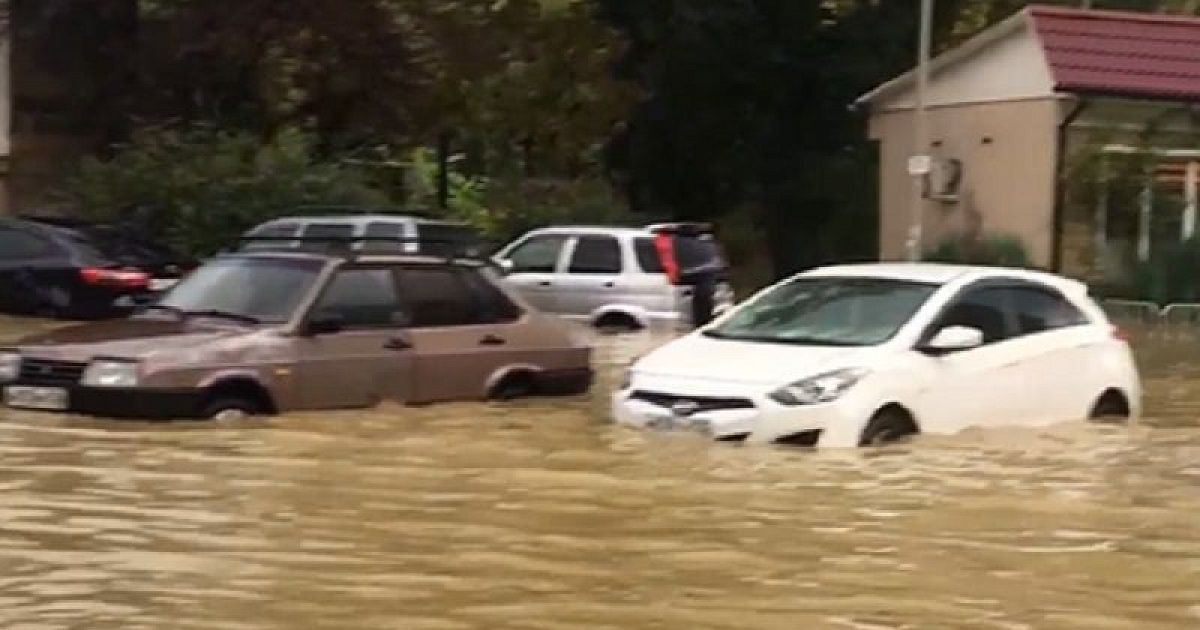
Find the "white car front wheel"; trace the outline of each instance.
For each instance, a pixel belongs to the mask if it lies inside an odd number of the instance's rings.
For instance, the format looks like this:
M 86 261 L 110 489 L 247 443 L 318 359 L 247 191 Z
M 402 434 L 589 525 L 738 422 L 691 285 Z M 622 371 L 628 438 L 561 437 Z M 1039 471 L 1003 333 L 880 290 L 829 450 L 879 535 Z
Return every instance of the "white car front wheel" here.
M 879 411 L 873 416 L 864 429 L 858 446 L 879 446 L 899 440 L 919 432 L 917 425 L 908 411 L 896 405 L 889 405 Z

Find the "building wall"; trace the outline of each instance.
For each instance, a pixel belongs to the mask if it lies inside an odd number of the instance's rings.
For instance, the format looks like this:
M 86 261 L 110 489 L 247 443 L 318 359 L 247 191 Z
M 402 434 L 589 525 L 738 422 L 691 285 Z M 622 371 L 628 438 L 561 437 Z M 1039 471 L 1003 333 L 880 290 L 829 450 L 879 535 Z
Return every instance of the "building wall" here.
M 1005 32 L 977 48 L 969 44 L 944 54 L 935 61 L 929 87 L 928 102 L 933 106 L 1019 100 L 1051 96 L 1054 91 L 1055 83 L 1043 52 L 1035 34 L 1022 26 Z M 912 74 L 903 77 L 876 97 L 872 106 L 875 111 L 891 111 L 913 108 L 916 100 Z
M 961 192 L 958 203 L 925 201 L 923 249 L 928 250 L 947 236 L 966 228 L 976 216 L 984 232 L 1002 232 L 1022 238 L 1035 265 L 1048 266 L 1052 261 L 1057 141 L 1056 136 L 1061 107 L 1057 97 L 1001 102 L 974 103 L 936 107 L 929 111 L 931 154 L 938 158 L 962 160 L 963 166 Z M 907 173 L 907 160 L 914 150 L 912 110 L 883 111 L 873 115 L 870 124 L 871 137 L 880 141 L 880 255 L 883 260 L 904 259 L 910 221 L 913 180 Z

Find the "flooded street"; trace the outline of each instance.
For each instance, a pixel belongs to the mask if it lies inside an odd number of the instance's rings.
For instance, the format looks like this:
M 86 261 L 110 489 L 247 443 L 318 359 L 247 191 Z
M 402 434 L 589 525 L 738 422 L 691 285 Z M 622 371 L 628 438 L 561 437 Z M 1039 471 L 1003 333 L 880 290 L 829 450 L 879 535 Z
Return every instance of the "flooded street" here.
M 620 365 L 653 341 L 634 337 L 601 341 L 602 381 L 590 398 L 292 415 L 244 423 L 133 423 L 0 411 L 0 629 L 123 628 L 651 629 L 838 628 L 1194 628 L 1200 619 L 1200 344 L 1149 340 L 1141 350 L 1149 417 L 1135 427 L 1064 425 L 1052 428 L 973 431 L 954 437 L 929 437 L 875 452 L 814 452 L 778 447 L 733 447 L 689 436 L 648 434 L 611 425 L 604 400 Z M 0 339 L 13 337 L 34 324 L 0 319 Z

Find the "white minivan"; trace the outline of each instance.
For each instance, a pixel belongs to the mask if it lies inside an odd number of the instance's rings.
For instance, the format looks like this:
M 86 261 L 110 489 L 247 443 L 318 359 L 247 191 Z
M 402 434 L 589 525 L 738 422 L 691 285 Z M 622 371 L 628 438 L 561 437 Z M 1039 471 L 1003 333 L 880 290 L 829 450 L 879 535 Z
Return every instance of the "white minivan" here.
M 583 322 L 602 329 L 631 330 L 650 328 L 673 331 L 689 330 L 693 324 L 692 308 L 696 287 L 694 270 L 707 270 L 714 278 L 712 313 L 719 314 L 731 307 L 735 299 L 727 277 L 728 266 L 717 242 L 707 224 L 675 223 L 634 228 L 618 227 L 558 226 L 532 230 L 501 249 L 492 257 L 504 272 L 506 282 L 539 310 Z
M 774 442 L 827 447 L 849 447 L 878 444 L 919 432 L 949 434 L 971 426 L 1042 425 L 1059 421 L 1108 417 L 1131 418 L 1140 413 L 1142 390 L 1130 347 L 1079 282 L 1042 272 L 918 263 L 853 265 L 818 269 L 797 275 L 766 289 L 698 331 L 664 345 L 634 363 L 611 403 L 618 422 L 649 428 L 695 431 L 722 441 Z

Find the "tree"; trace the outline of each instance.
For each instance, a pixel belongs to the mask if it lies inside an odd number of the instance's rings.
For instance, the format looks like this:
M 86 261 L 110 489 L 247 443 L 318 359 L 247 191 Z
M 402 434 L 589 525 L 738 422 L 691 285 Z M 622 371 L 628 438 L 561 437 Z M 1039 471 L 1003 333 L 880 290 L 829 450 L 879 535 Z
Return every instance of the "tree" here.
M 858 95 L 910 68 L 914 59 L 917 3 L 910 0 L 833 0 L 805 2 L 794 0 L 595 0 L 602 17 L 621 31 L 629 46 L 618 68 L 619 76 L 639 86 L 643 96 L 609 146 L 608 161 L 611 177 L 624 190 L 635 207 L 665 209 L 682 218 L 712 218 L 745 211 L 755 212 L 779 273 L 835 260 L 875 256 L 875 160 L 864 137 L 865 121 L 846 108 Z M 934 17 L 935 48 L 945 50 L 1025 6 L 1026 0 L 938 0 Z M 1152 7 L 1195 11 L 1192 0 L 1154 0 Z M 1146 6 L 1148 0 L 1096 0 L 1097 7 Z M 1077 6 L 1077 0 L 1059 0 Z

